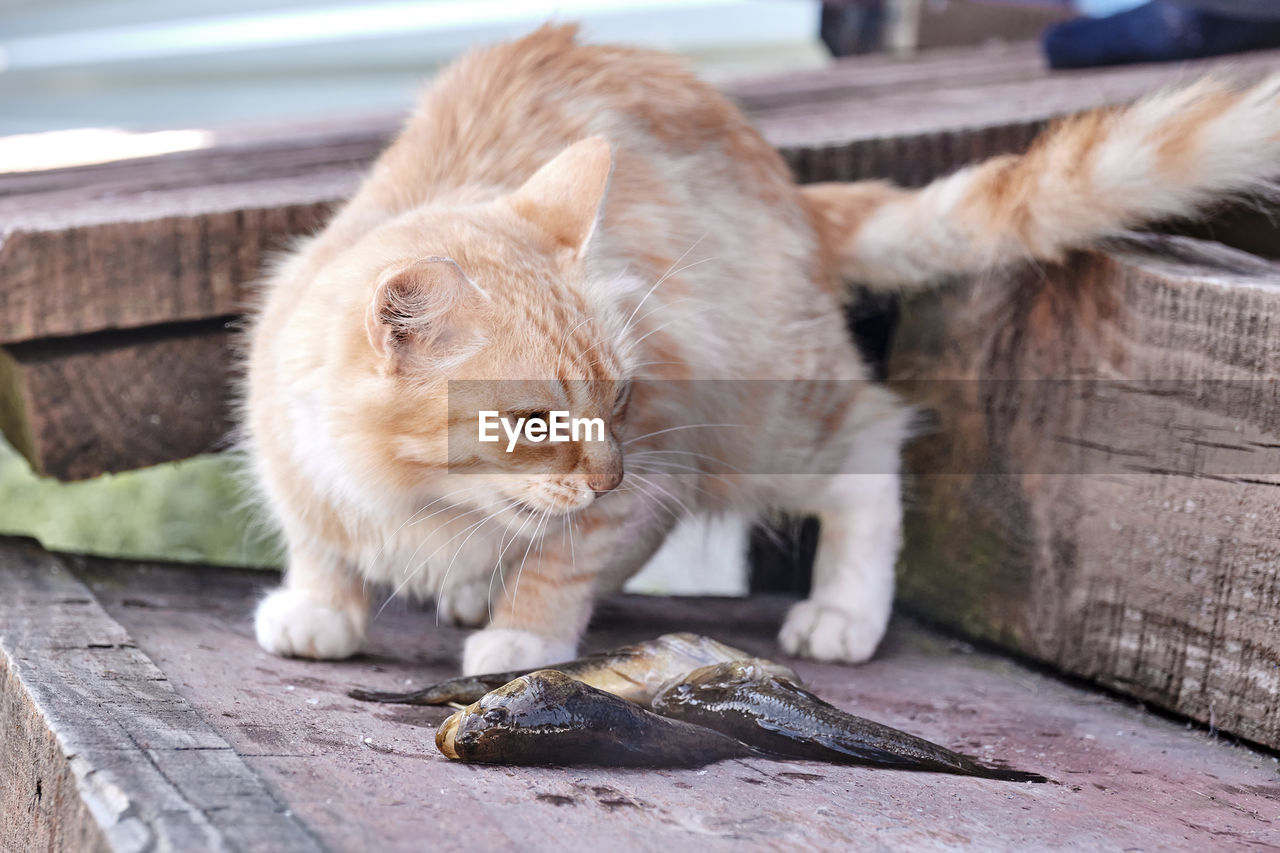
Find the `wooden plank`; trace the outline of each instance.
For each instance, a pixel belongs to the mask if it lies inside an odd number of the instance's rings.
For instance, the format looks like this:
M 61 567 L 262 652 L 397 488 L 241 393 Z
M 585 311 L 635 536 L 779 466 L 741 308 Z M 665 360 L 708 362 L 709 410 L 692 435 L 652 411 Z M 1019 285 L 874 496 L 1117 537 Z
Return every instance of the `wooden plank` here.
M 77 339 L 34 342 L 0 351 L 0 427 L 39 473 L 66 479 L 80 479 L 111 471 L 126 470 L 226 448 L 232 426 L 229 403 L 233 337 L 225 322 L 216 322 L 97 334 Z
M 330 208 L 354 190 L 362 171 L 394 130 L 387 117 L 375 117 L 353 130 L 349 121 L 326 129 L 313 127 L 292 142 L 273 133 L 233 135 L 209 149 L 81 168 L 0 177 L 0 343 L 219 316 L 243 304 L 245 284 L 258 276 L 266 250 L 283 246 L 288 236 L 314 230 Z M 732 87 L 769 140 L 780 147 L 802 181 L 886 176 L 913 185 L 978 158 L 1023 147 L 1047 118 L 1101 104 L 1125 102 L 1149 90 L 1220 65 L 1214 61 L 1046 75 L 1026 49 L 1007 58 L 964 57 L 951 52 L 910 65 L 879 61 L 860 84 L 857 64 L 771 83 L 755 81 Z M 1280 67 L 1280 51 L 1230 60 L 1235 72 L 1247 76 Z
M 1165 86 L 1185 84 L 1210 71 L 1224 71 L 1246 81 L 1280 68 L 1280 51 L 1267 51 L 1222 59 L 1048 73 L 1034 72 L 1022 79 L 988 81 L 949 86 L 940 77 L 936 85 L 866 91 L 836 100 L 805 99 L 750 111 L 750 115 L 771 142 L 780 147 L 820 147 L 861 139 L 978 128 L 1038 121 L 1102 105 L 1125 103 Z
M 803 103 L 814 104 L 915 90 L 935 90 L 941 87 L 957 87 L 1042 77 L 1048 70 L 1038 44 L 1027 42 L 1011 45 L 985 45 L 979 48 L 940 49 L 905 58 L 886 53 L 840 58 L 821 68 L 755 78 L 743 78 L 725 81 L 723 89 L 748 112 L 762 113 L 770 109 Z
M 26 849 L 105 851 L 198 850 L 317 851 L 321 847 L 232 748 L 175 689 L 168 676 L 138 649 L 126 630 L 110 617 L 64 562 L 29 542 L 0 538 L 0 732 L 0 840 L 22 839 Z
M 1010 785 L 980 780 L 809 762 L 727 761 L 698 770 L 487 767 L 446 762 L 433 747 L 434 730 L 450 709 L 367 705 L 345 695 L 353 683 L 393 689 L 453 675 L 466 630 L 435 624 L 432 609 L 391 605 L 373 622 L 365 652 L 351 661 L 289 661 L 260 653 L 248 617 L 272 575 L 195 566 L 128 565 L 92 560 L 74 564 L 79 577 L 206 718 L 332 850 L 362 851 L 376 838 L 380 850 L 420 850 L 428 836 L 432 850 L 649 851 L 653 853 L 866 850 L 882 851 L 1216 849 L 1226 837 L 1247 848 L 1275 840 L 1279 788 L 1273 759 L 994 656 L 898 619 L 876 659 L 858 668 L 787 659 L 818 694 L 844 708 L 963 750 L 1046 772 L 1062 785 Z M 742 599 L 622 596 L 601 606 L 583 646 L 593 651 L 678 630 L 706 633 L 757 654 L 777 657 L 776 630 L 791 599 L 779 596 Z
M 328 217 L 333 205 L 353 189 L 359 177 L 353 171 L 245 184 L 219 184 L 179 191 L 137 193 L 126 197 L 91 199 L 72 189 L 39 195 L 39 205 L 15 216 L 0 240 L 0 344 L 113 329 L 128 329 L 164 322 L 206 319 L 241 312 L 270 252 L 285 249 L 290 238 L 317 230 Z
M 1280 337 L 1280 266 L 1220 247 L 1210 250 L 1189 239 L 1148 237 L 1150 253 L 1083 254 L 1064 266 L 1027 271 L 1010 279 L 971 282 L 906 301 L 890 361 L 891 382 L 933 413 L 934 427 L 907 450 L 908 469 L 914 473 L 899 596 L 910 608 L 940 622 L 1253 741 L 1280 748 L 1280 544 L 1275 537 L 1280 469 Z

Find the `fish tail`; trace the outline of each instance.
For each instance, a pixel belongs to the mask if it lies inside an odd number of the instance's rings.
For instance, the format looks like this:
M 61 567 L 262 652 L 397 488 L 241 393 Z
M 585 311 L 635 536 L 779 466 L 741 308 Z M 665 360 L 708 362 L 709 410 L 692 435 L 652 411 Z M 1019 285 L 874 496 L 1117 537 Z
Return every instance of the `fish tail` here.
M 444 704 L 450 699 L 439 699 L 439 692 L 433 686 L 422 690 L 404 692 L 386 691 L 358 688 L 349 689 L 346 695 L 361 701 L 381 703 L 417 705 L 433 705 Z
M 1047 783 L 1052 782 L 1049 778 L 1037 773 L 1001 768 L 994 768 L 978 765 L 977 770 L 972 774 L 980 777 L 1003 781 L 1016 782 Z

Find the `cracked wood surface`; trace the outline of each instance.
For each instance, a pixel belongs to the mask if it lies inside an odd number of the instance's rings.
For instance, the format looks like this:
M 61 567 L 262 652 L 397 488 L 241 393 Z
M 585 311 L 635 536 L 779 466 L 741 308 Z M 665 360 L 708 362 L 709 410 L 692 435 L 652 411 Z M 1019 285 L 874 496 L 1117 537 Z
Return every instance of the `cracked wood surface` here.
M 109 616 L 64 560 L 22 540 L 0 539 L 0 841 L 4 850 L 129 851 L 314 851 L 320 846 L 233 748 L 177 690 L 169 677 L 139 649 L 127 630 Z
M 899 599 L 930 618 L 1250 740 L 1280 748 L 1280 541 L 1276 537 L 1280 488 L 1280 341 L 1273 327 L 1280 312 L 1280 265 L 1182 238 L 1147 236 L 1145 252 L 1081 255 L 1067 263 L 917 296 L 906 302 L 890 361 L 890 383 L 932 413 L 933 425 L 906 453 L 910 497 Z
M 1276 760 L 1104 696 L 1073 687 L 901 621 L 874 662 L 856 668 L 787 659 L 819 694 L 845 708 L 963 751 L 1050 775 L 1062 785 L 1017 785 L 978 779 L 806 762 L 733 760 L 695 771 L 496 767 L 447 762 L 434 748 L 435 728 L 449 709 L 370 705 L 344 695 L 353 684 L 387 689 L 452 677 L 465 631 L 434 624 L 433 609 L 392 605 L 373 621 L 367 649 L 349 661 L 326 663 L 278 659 L 260 651 L 252 636 L 251 609 L 274 577 L 263 573 L 81 560 L 74 567 L 106 609 L 167 675 L 174 686 L 268 783 L 321 841 L 335 851 L 494 850 L 600 851 L 901 850 L 1257 849 L 1280 844 L 1280 788 Z M 790 598 L 680 599 L 625 596 L 603 606 L 584 644 L 594 651 L 680 629 L 705 633 L 757 653 L 778 657 L 774 636 Z

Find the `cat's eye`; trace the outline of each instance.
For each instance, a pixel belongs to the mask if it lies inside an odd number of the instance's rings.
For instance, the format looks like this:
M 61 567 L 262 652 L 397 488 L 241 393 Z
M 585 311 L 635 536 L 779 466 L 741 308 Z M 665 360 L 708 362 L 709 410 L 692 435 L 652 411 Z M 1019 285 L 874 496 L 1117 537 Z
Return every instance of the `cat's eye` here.
M 632 381 L 625 381 L 620 387 L 615 400 L 614 407 L 615 414 L 625 409 L 630 400 L 632 385 Z
M 544 410 L 537 410 L 519 414 L 521 417 L 525 418 L 527 426 L 540 422 L 549 426 L 550 422 L 550 416 L 548 411 Z

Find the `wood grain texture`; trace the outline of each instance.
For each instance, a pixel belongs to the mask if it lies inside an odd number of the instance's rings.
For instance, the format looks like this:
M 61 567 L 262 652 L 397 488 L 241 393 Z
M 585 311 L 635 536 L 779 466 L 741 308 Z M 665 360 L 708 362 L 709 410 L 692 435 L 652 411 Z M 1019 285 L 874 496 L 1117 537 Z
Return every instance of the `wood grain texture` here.
M 1256 742 L 1280 748 L 1280 542 L 1275 538 L 1280 473 L 1280 267 L 1221 247 L 1203 251 L 1192 239 L 1147 237 L 1150 253 L 1082 254 L 1064 266 L 1028 271 L 1007 279 L 966 283 L 908 300 L 890 361 L 891 382 L 933 414 L 934 426 L 908 449 L 910 511 L 900 575 L 901 601 L 931 618 Z
M 227 448 L 232 428 L 229 402 L 233 364 L 233 334 L 224 321 L 100 334 L 75 339 L 34 342 L 0 351 L 0 425 L 37 472 L 69 481 L 149 465 Z
M 286 249 L 291 238 L 317 230 L 328 217 L 333 205 L 354 187 L 357 175 L 344 173 L 303 179 L 277 180 L 140 194 L 130 199 L 91 200 L 69 190 L 40 197 L 43 219 L 37 223 L 31 210 L 26 221 L 12 222 L 0 240 L 0 344 L 116 329 L 128 329 L 166 322 L 200 320 L 242 312 L 271 253 Z
M 0 538 L 0 744 L 0 768 L 7 770 L 0 784 L 0 839 L 26 841 L 13 849 L 148 851 L 316 851 L 321 847 L 229 745 L 175 690 L 167 675 L 138 649 L 126 630 L 110 617 L 64 562 L 29 542 Z

